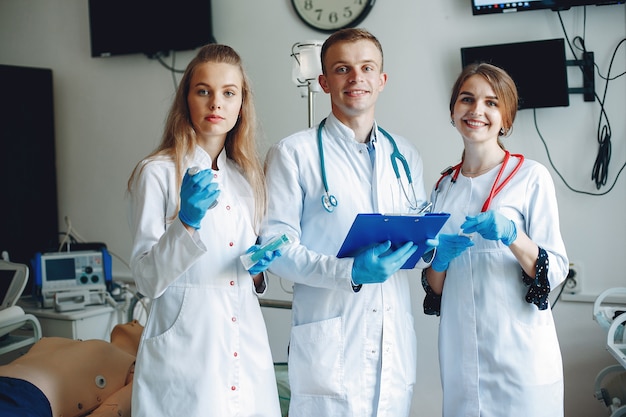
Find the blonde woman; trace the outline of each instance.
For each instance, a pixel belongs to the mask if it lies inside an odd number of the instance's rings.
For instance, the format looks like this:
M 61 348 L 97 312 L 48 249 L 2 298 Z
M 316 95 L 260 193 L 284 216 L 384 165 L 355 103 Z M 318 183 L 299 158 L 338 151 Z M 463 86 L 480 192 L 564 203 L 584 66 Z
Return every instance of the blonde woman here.
M 255 247 L 259 227 L 265 212 L 266 201 L 263 171 L 255 149 L 255 114 L 250 86 L 237 53 L 226 45 L 211 44 L 202 48 L 188 66 L 182 78 L 167 120 L 162 142 L 156 150 L 137 165 L 129 180 L 130 208 L 130 224 L 133 240 L 131 267 L 139 292 L 152 299 L 151 308 L 138 352 L 132 406 L 132 416 L 279 416 L 280 412 L 272 359 L 267 335 L 257 296 L 264 293 L 266 286 L 263 272 L 279 252 L 269 252 L 247 272 L 238 257 Z

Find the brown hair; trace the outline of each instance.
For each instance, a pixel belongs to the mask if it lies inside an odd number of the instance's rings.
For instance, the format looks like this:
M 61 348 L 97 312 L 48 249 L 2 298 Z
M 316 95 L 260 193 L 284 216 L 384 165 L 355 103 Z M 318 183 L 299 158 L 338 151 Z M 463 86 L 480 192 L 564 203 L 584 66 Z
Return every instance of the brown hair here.
M 346 28 L 335 32 L 329 36 L 323 44 L 320 53 L 321 57 L 322 73 L 326 75 L 325 59 L 328 49 L 335 44 L 341 42 L 354 42 L 362 40 L 367 40 L 373 42 L 381 54 L 381 73 L 383 69 L 383 52 L 381 44 L 375 36 L 365 29 L 357 28 Z
M 478 75 L 484 78 L 489 84 L 498 98 L 500 112 L 502 117 L 503 131 L 500 136 L 508 135 L 512 129 L 518 108 L 518 94 L 516 86 L 513 80 L 506 71 L 496 66 L 486 63 L 476 63 L 466 66 L 458 77 L 452 88 L 450 103 L 450 113 L 452 114 L 462 86 L 465 81 L 472 76 Z
M 181 79 L 168 115 L 161 143 L 146 159 L 150 160 L 165 156 L 171 158 L 175 164 L 177 179 L 177 186 L 180 187 L 186 166 L 184 162 L 186 157 L 192 155 L 197 143 L 196 134 L 190 118 L 190 112 L 187 99 L 189 93 L 191 80 L 195 70 L 199 65 L 210 62 L 231 64 L 237 66 L 241 72 L 242 78 L 242 104 L 239 119 L 231 131 L 227 133 L 225 144 L 226 155 L 240 167 L 245 177 L 251 186 L 255 199 L 255 220 L 259 226 L 265 213 L 267 200 L 264 173 L 256 148 L 256 138 L 257 120 L 250 83 L 245 73 L 241 58 L 231 47 L 220 44 L 208 44 L 200 49 L 197 54 L 188 65 Z M 145 165 L 140 163 L 134 169 L 128 181 L 128 189 L 130 193 L 134 177 L 138 174 L 138 168 Z

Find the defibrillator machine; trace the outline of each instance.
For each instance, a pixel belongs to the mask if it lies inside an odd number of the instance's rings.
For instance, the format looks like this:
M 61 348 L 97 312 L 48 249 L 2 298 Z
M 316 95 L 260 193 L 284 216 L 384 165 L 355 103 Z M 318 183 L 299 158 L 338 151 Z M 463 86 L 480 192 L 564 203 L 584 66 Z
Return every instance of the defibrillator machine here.
M 112 279 L 112 259 L 106 248 L 98 250 L 91 250 L 64 252 L 37 253 L 33 259 L 32 266 L 35 281 L 33 288 L 35 298 L 39 300 L 43 308 L 54 308 L 58 311 L 65 311 L 81 309 L 88 305 L 104 304 L 106 300 L 106 292 L 111 289 Z

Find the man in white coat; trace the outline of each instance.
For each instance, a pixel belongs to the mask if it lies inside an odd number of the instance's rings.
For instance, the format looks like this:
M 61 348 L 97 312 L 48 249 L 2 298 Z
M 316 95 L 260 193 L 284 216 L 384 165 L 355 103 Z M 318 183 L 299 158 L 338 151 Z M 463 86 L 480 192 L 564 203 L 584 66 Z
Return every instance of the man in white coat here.
M 321 53 L 323 75 L 318 76 L 321 87 L 331 97 L 332 113 L 318 126 L 296 133 L 274 145 L 268 153 L 266 166 L 269 200 L 268 221 L 262 233 L 265 241 L 283 233 L 293 236 L 295 242 L 282 251 L 282 256 L 272 264 L 270 271 L 294 283 L 292 325 L 288 365 L 291 394 L 289 417 L 350 416 L 408 417 L 416 373 L 416 337 L 411 307 L 409 285 L 419 285 L 418 272 L 399 268 L 417 249 L 412 241 L 391 250 L 388 242 L 366 249 L 354 258 L 336 258 L 337 254 L 357 213 L 414 213 L 425 200 L 422 175 L 423 164 L 417 149 L 401 136 L 385 134 L 374 120 L 375 104 L 387 81 L 383 68 L 383 48 L 374 36 L 362 29 L 345 29 L 334 33 L 324 43 Z M 394 144 L 407 161 L 415 185 L 410 185 L 399 161 L 400 178 L 396 178 L 391 161 Z

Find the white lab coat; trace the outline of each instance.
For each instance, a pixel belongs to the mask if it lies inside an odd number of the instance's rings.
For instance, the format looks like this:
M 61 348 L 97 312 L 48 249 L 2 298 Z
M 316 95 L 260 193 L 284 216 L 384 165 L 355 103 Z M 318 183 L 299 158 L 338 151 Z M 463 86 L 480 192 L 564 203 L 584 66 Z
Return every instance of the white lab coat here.
M 276 382 L 266 329 L 251 276 L 240 263 L 239 256 L 255 243 L 256 237 L 252 224 L 254 208 L 251 189 L 233 162 L 225 157 L 225 151 L 219 155 L 217 177 L 221 192 L 218 205 L 207 212 L 198 231 L 191 237 L 177 217 L 171 222 L 167 220 L 175 214 L 179 190 L 176 186 L 174 164 L 169 159 L 143 163 L 143 170 L 134 183 L 131 198 L 130 225 L 134 240 L 131 267 L 139 291 L 152 300 L 151 309 L 139 348 L 133 386 L 132 413 L 133 417 L 212 416 L 250 416 L 279 417 L 280 413 Z M 191 165 L 207 168 L 211 166 L 210 156 L 198 147 Z
M 323 145 L 329 192 L 337 197 L 338 205 L 333 213 L 328 213 L 322 206 L 321 198 L 324 193 L 317 142 L 317 127 L 290 136 L 272 147 L 268 153 L 267 177 L 270 200 L 267 226 L 262 234 L 265 239 L 285 232 L 297 238 L 297 243 L 286 248 L 270 268 L 273 273 L 294 282 L 292 321 L 288 369 L 291 392 L 289 417 L 352 416 L 408 416 L 416 371 L 416 338 L 409 294 L 409 285 L 419 285 L 419 272 L 402 270 L 382 284 L 363 285 L 359 293 L 353 292 L 351 284 L 352 258 L 337 259 L 336 255 L 357 213 L 382 212 L 409 212 L 390 162 L 391 143 L 378 131 L 375 164 L 373 169 L 366 145 L 355 141 L 353 132 L 330 114 L 324 127 Z M 422 160 L 416 149 L 404 138 L 393 135 L 401 153 L 406 157 L 411 170 L 418 201 L 425 201 L 422 173 Z M 406 184 L 406 177 L 399 162 L 402 181 Z
M 536 305 L 525 302 L 527 289 L 522 280 L 521 268 L 510 249 L 501 242 L 483 239 L 479 234 L 473 234 L 474 245 L 450 263 L 443 289 L 439 333 L 439 349 L 443 390 L 443 408 L 445 417 L 563 417 L 563 380 L 561 355 L 551 309 L 540 311 Z M 554 289 L 564 280 L 568 271 L 568 262 L 560 231 L 557 204 L 553 182 L 546 168 L 538 163 L 527 159 L 518 172 L 492 202 L 491 207 L 511 220 L 548 254 L 550 288 Z M 499 166 L 486 173 L 473 179 L 459 175 L 457 183 L 451 184 L 449 175 L 439 186 L 440 192 L 433 192 L 434 210 L 453 214 L 440 233 L 457 234 L 467 215 L 478 215 L 499 170 Z M 518 159 L 512 156 L 502 177 L 503 180 L 517 163 Z

